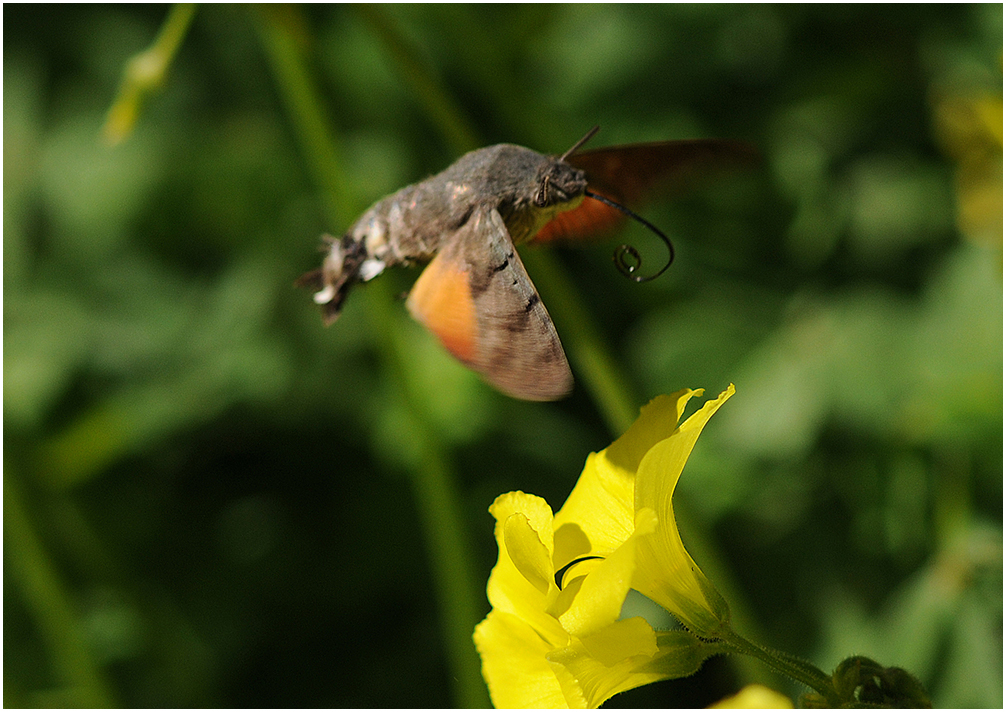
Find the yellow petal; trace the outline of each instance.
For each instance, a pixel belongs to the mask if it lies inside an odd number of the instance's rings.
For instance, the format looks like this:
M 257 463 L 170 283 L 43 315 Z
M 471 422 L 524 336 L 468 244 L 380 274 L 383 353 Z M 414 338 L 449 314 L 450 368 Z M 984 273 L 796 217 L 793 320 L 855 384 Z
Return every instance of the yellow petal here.
M 488 687 L 493 704 L 496 708 L 562 708 L 568 706 L 554 671 L 545 657 L 553 648 L 537 634 L 533 628 L 516 616 L 494 610 L 475 628 L 474 641 L 482 660 L 482 673 Z
M 685 464 L 704 426 L 716 411 L 734 394 L 735 390 L 732 384 L 715 399 L 707 402 L 695 413 L 673 431 L 673 435 L 654 443 L 639 461 L 634 491 L 634 509 L 647 507 L 655 510 L 662 521 L 662 514 L 671 509 L 671 498 Z M 687 392 L 678 398 L 676 405 L 679 414 L 689 398 L 702 394 L 701 390 Z
M 567 645 L 568 636 L 555 618 L 545 612 L 551 597 L 541 591 L 542 559 L 547 567 L 551 559 L 551 509 L 543 499 L 520 492 L 512 492 L 499 496 L 490 507 L 490 512 L 497 520 L 495 532 L 499 553 L 498 560 L 491 573 L 487 587 L 487 597 L 495 610 L 516 615 L 557 646 Z M 507 545 L 507 522 L 511 522 L 511 536 L 520 561 L 520 567 L 513 559 Z M 532 542 L 529 535 L 513 533 L 521 520 L 524 527 L 532 531 L 537 545 Z
M 614 467 L 601 454 L 593 453 L 588 456 L 584 470 L 561 510 L 557 514 L 555 520 L 555 549 L 554 564 L 557 569 L 578 558 L 590 555 L 604 555 L 613 551 L 632 534 L 633 526 L 633 483 L 635 473 Z
M 578 482 L 555 519 L 555 547 L 554 562 L 557 569 L 579 557 L 595 554 L 607 554 L 618 548 L 632 533 L 634 526 L 634 492 L 636 472 L 640 462 L 650 447 L 673 434 L 688 398 L 703 392 L 687 390 L 668 396 L 659 396 L 643 407 L 639 417 L 626 433 L 604 451 L 590 455 Z
M 649 683 L 688 676 L 695 673 L 712 651 L 683 630 L 656 633 L 657 651 L 654 655 L 642 654 L 624 658 L 611 665 L 605 665 L 589 652 L 583 642 L 577 641 L 567 648 L 553 652 L 548 657 L 554 668 L 568 706 L 574 706 L 595 708 L 614 695 Z M 642 619 L 628 619 L 635 622 Z
M 514 564 L 523 577 L 543 594 L 547 595 L 551 586 L 554 586 L 552 563 L 549 550 L 539 537 L 538 532 L 533 529 L 527 516 L 522 513 L 513 513 L 502 523 L 506 550 Z
M 490 512 L 498 522 L 503 522 L 511 515 L 515 513 L 523 514 L 548 550 L 550 557 L 552 552 L 553 528 L 553 516 L 551 508 L 545 500 L 540 497 L 517 491 L 500 495 L 489 508 Z
M 705 637 L 715 638 L 730 615 L 726 603 L 709 582 L 684 548 L 675 522 L 672 505 L 673 492 L 689 455 L 703 427 L 717 410 L 735 392 L 732 385 L 716 399 L 709 401 L 683 423 L 674 434 L 653 446 L 640 463 L 635 485 L 635 503 L 637 508 L 651 508 L 656 511 L 659 522 L 656 533 L 641 543 L 637 557 L 637 574 L 633 581 L 633 587 L 673 613 L 689 629 Z
M 582 643 L 589 654 L 605 666 L 611 666 L 626 658 L 637 656 L 651 657 L 658 652 L 655 632 L 642 617 L 632 617 L 612 624 L 588 636 L 581 638 Z
M 668 437 L 675 431 L 689 399 L 703 394 L 704 389 L 684 389 L 673 394 L 657 396 L 641 409 L 639 418 L 632 425 L 629 430 L 604 451 L 607 459 L 615 465 L 633 473 L 637 471 L 643 458 L 654 445 Z
M 651 510 L 645 510 L 638 515 L 635 530 L 621 546 L 598 565 L 584 578 L 579 591 L 569 608 L 558 618 L 564 629 L 571 634 L 582 638 L 590 635 L 612 624 L 619 618 L 622 606 L 628 593 L 636 565 L 636 548 L 639 540 L 653 533 L 657 527 L 657 519 Z

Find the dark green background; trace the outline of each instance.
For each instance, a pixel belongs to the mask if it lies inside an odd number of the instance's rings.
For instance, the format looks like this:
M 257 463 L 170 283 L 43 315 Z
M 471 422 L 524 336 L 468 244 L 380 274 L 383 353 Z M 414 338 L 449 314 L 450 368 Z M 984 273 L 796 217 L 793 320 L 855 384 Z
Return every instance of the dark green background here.
M 992 244 L 961 232 L 955 222 L 957 159 L 937 137 L 940 102 L 998 101 L 1001 122 L 1002 6 L 457 6 L 307 7 L 287 15 L 218 5 L 200 8 L 161 91 L 148 101 L 133 136 L 115 149 L 101 144 L 100 129 L 127 60 L 152 42 L 166 14 L 165 6 L 4 6 L 4 693 L 7 706 L 450 706 L 472 700 L 454 693 L 432 567 L 413 472 L 417 456 L 400 375 L 388 370 L 387 333 L 404 334 L 406 380 L 421 394 L 418 412 L 453 473 L 476 582 L 482 588 L 497 555 L 487 508 L 497 494 L 522 488 L 560 507 L 589 453 L 614 439 L 580 372 L 573 397 L 557 404 L 520 403 L 498 395 L 446 357 L 397 302 L 417 272 L 398 269 L 354 293 L 340 322 L 328 330 L 294 277 L 318 264 L 318 235 L 345 229 L 356 214 L 327 210 L 262 43 L 272 24 L 297 20 L 337 150 L 335 165 L 355 209 L 446 166 L 470 147 L 506 141 L 560 154 L 596 122 L 603 127 L 592 146 L 690 137 L 733 137 L 752 142 L 765 156 L 760 169 L 675 201 L 637 207 L 676 240 L 678 262 L 655 283 L 632 285 L 611 267 L 612 243 L 549 252 L 624 379 L 631 404 L 685 387 L 738 388 L 699 443 L 679 487 L 683 537 L 700 566 L 728 596 L 741 633 L 830 669 L 844 656 L 861 653 L 917 673 L 940 706 L 1002 706 L 1002 313 L 1001 202 L 991 206 Z M 716 658 L 693 680 L 665 682 L 614 698 L 610 705 L 705 706 L 755 678 L 797 694 L 759 668 Z M 627 235 L 653 263 L 661 254 L 651 235 L 635 227 Z M 552 309 L 568 351 L 584 324 L 565 321 Z M 990 159 L 1001 177 L 1001 128 Z

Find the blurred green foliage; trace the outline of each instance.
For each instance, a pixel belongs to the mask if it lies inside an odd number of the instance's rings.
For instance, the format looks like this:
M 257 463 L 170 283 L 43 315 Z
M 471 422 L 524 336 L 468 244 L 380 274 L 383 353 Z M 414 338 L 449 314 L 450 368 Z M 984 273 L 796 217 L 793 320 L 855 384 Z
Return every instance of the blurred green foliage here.
M 560 507 L 587 455 L 612 441 L 611 415 L 580 386 L 569 401 L 525 404 L 499 396 L 447 357 L 396 303 L 416 273 L 398 269 L 355 293 L 338 325 L 324 330 L 308 295 L 290 286 L 298 274 L 317 265 L 318 235 L 343 230 L 367 203 L 444 167 L 473 145 L 508 142 L 559 154 L 597 122 L 593 146 L 702 136 L 742 138 L 763 151 L 762 170 L 642 211 L 674 237 L 679 259 L 665 277 L 643 286 L 627 282 L 611 267 L 610 244 L 554 251 L 539 269 L 568 282 L 589 324 L 556 321 L 561 338 L 587 327 L 599 334 L 633 405 L 686 386 L 739 391 L 701 440 L 679 486 L 682 534 L 695 559 L 730 600 L 741 632 L 830 668 L 853 652 L 915 672 L 940 706 L 1002 707 L 1002 5 L 901 6 L 317 6 L 272 13 L 232 6 L 200 7 L 159 90 L 147 98 L 133 134 L 113 149 L 100 134 L 127 61 L 153 43 L 167 11 L 155 6 L 5 6 L 4 49 L 4 679 L 6 706 L 434 707 L 478 703 L 481 683 L 461 642 L 488 607 L 481 590 L 496 556 L 487 506 L 502 492 L 523 488 Z M 306 155 L 297 113 L 283 93 L 269 37 L 279 29 L 301 49 L 332 137 L 331 156 Z M 614 698 L 610 705 L 703 706 L 764 671 L 717 658 L 694 679 L 657 684 Z M 459 518 L 463 542 L 436 539 L 440 516 Z M 464 586 L 480 610 L 451 609 L 451 588 Z M 439 471 L 443 490 L 425 488 L 414 469 Z M 646 249 L 653 238 L 632 228 L 624 237 Z M 470 585 L 443 576 L 462 561 Z M 527 255 L 532 280 L 543 257 Z M 537 284 L 550 305 L 551 279 Z

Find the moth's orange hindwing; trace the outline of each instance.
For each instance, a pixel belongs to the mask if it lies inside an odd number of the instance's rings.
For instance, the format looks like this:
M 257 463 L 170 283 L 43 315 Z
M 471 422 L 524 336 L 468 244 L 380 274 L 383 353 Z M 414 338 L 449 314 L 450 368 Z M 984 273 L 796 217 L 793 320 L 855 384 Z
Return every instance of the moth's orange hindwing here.
M 414 318 L 435 334 L 450 353 L 464 363 L 469 364 L 476 359 L 478 334 L 474 302 L 470 284 L 469 273 L 461 261 L 451 259 L 442 251 L 428 265 L 417 280 L 407 300 L 407 307 Z
M 440 251 L 419 277 L 406 303 L 414 318 L 436 334 L 448 351 L 502 392 L 525 400 L 553 400 L 570 393 L 573 379 L 555 329 L 515 250 L 502 218 L 494 209 L 479 208 L 474 211 L 467 222 L 446 238 Z

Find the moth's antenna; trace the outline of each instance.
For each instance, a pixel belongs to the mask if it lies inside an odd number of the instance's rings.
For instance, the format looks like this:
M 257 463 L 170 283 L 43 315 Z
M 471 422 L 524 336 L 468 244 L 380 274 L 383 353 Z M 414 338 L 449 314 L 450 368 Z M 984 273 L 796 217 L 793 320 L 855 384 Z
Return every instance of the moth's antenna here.
M 596 125 L 591 129 L 577 142 L 566 152 L 559 158 L 560 161 L 564 161 L 579 149 L 591 138 L 599 131 L 599 125 Z
M 641 267 L 642 261 L 639 251 L 629 245 L 623 244 L 614 253 L 613 260 L 621 273 L 628 278 L 636 282 L 644 282 L 653 280 L 662 274 L 672 263 L 675 255 L 673 245 L 667 236 L 651 223 L 620 204 L 604 196 L 585 190 L 585 196 L 597 200 L 618 210 L 649 228 L 653 232 L 666 244 L 669 253 L 667 261 L 660 270 L 649 276 L 637 276 L 633 274 Z M 627 262 L 626 257 L 627 253 L 631 257 L 634 263 Z M 593 134 L 591 133 L 581 141 L 579 145 Z

